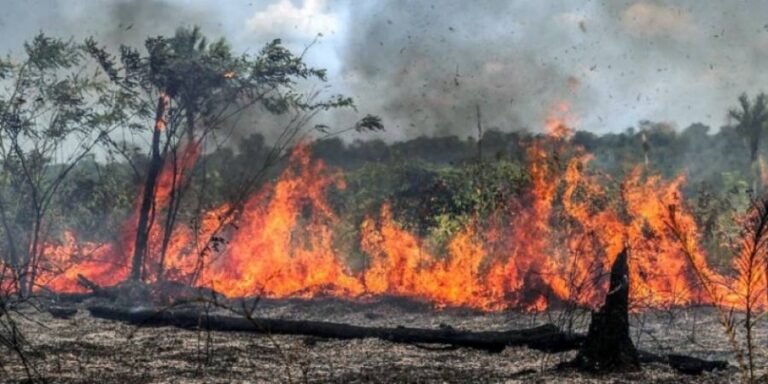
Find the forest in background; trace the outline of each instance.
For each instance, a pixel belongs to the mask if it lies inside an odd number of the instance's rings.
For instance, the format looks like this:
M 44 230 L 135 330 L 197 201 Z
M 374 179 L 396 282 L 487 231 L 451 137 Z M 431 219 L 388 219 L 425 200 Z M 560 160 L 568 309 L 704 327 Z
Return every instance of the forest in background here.
M 526 149 L 533 138 L 543 135 L 526 131 L 508 132 L 490 130 L 484 133 L 480 148 L 475 137 L 423 137 L 389 144 L 370 133 L 369 138 L 346 142 L 338 137 L 315 140 L 311 145 L 313 157 L 343 171 L 347 183 L 346 188 L 333 191 L 331 199 L 339 213 L 350 222 L 350 228 L 357 228 L 366 215 L 379 210 L 382 204 L 391 203 L 397 220 L 420 235 L 430 235 L 438 240 L 461 227 L 462 220 L 481 207 L 500 203 L 518 195 L 529 186 Z M 669 178 L 685 175 L 683 190 L 701 229 L 708 249 L 716 255 L 728 232 L 733 230 L 733 216 L 746 210 L 753 192 L 747 141 L 734 127 L 724 126 L 715 132 L 707 126 L 695 124 L 680 131 L 667 124 L 644 121 L 622 132 L 599 135 L 586 131 L 575 131 L 569 141 L 594 156 L 589 166 L 608 175 L 618 183 L 634 168 L 648 160 L 647 172 Z M 78 164 L 62 192 L 61 216 L 66 228 L 72 229 L 86 240 L 105 241 L 119 232 L 119 226 L 132 211 L 140 184 L 128 163 L 112 156 L 107 162 L 90 159 Z M 258 132 L 239 141 L 201 156 L 191 188 L 198 191 L 204 183 L 210 207 L 230 200 L 236 192 L 238 176 L 266 161 L 270 146 Z M 149 160 L 145 154 L 137 152 L 132 155 L 132 165 L 140 170 Z M 282 161 L 270 170 L 271 177 L 278 176 L 286 161 Z M 715 259 L 723 266 L 731 261 Z

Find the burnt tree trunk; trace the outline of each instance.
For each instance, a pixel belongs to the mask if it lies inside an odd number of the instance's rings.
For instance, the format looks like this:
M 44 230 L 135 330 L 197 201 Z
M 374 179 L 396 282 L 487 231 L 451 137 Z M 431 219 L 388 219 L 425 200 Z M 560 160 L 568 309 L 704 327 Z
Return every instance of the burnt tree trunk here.
M 638 353 L 629 335 L 629 319 L 628 315 L 629 297 L 629 288 L 628 251 L 626 247 L 617 257 L 611 269 L 609 290 L 606 296 L 605 303 L 597 312 L 593 312 L 591 321 L 586 339 L 579 351 L 574 363 L 575 367 L 580 370 L 594 372 L 629 371 L 639 369 L 640 363 Z
M 140 208 L 132 262 L 132 266 L 130 278 L 135 281 L 142 280 L 142 271 L 146 254 L 150 228 L 150 216 L 154 206 L 155 190 L 158 177 L 163 166 L 163 158 L 160 152 L 160 137 L 166 125 L 165 120 L 166 111 L 168 107 L 169 99 L 167 95 L 164 94 L 159 97 L 156 112 L 155 126 L 153 132 L 152 140 L 151 157 Z
M 185 169 L 179 169 L 178 160 L 178 147 L 174 147 L 170 153 L 173 166 L 172 169 L 172 189 L 170 192 L 170 199 L 167 210 L 161 247 L 159 257 L 160 257 L 157 275 L 157 280 L 163 280 L 165 271 L 165 261 L 168 249 L 180 207 L 183 191 L 180 185 L 183 181 Z M 191 146 L 195 146 L 195 110 L 194 103 L 189 100 L 185 100 L 185 116 L 187 127 L 187 145 Z M 182 150 L 182 164 L 187 155 L 186 151 Z
M 547 324 L 527 329 L 500 331 L 485 331 L 473 332 L 446 327 L 439 329 L 432 329 L 401 327 L 390 328 L 382 327 L 367 327 L 321 321 L 292 320 L 250 317 L 237 317 L 207 314 L 194 310 L 175 310 L 129 309 L 107 306 L 92 306 L 87 309 L 93 317 L 120 321 L 142 326 L 172 326 L 188 329 L 202 329 L 226 332 L 249 332 L 271 334 L 301 335 L 337 339 L 376 338 L 396 343 L 417 344 L 439 344 L 478 349 L 498 354 L 508 346 L 523 346 L 551 353 L 576 349 L 582 341 L 583 335 L 562 333 L 555 325 Z
M 509 346 L 522 346 L 549 353 L 556 353 L 578 349 L 583 343 L 586 337 L 582 334 L 564 333 L 551 323 L 532 328 L 503 331 L 482 331 L 478 332 L 459 330 L 447 326 L 440 329 L 367 327 L 320 321 L 308 321 L 238 316 L 226 316 L 206 313 L 199 309 L 165 310 L 145 308 L 129 308 L 110 306 L 92 306 L 87 308 L 93 317 L 124 322 L 139 326 L 151 326 L 155 327 L 170 326 L 186 329 L 202 329 L 223 332 L 240 332 L 313 336 L 322 338 L 341 339 L 376 338 L 392 342 L 417 345 L 422 344 L 441 344 L 457 347 L 471 348 L 496 353 Z M 706 371 L 728 369 L 727 361 L 708 361 L 689 356 L 673 354 L 657 354 L 645 351 L 638 351 L 638 360 L 642 363 L 656 363 L 667 364 L 677 371 L 688 374 L 699 374 Z M 82 297 L 71 297 L 78 300 Z

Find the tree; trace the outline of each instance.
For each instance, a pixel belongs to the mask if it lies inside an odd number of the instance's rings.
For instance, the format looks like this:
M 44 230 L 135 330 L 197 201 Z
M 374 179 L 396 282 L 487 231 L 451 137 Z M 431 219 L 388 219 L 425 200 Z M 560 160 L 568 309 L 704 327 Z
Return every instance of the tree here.
M 90 39 L 86 43 L 91 55 L 114 82 L 132 95 L 132 105 L 138 117 L 131 125 L 134 130 L 151 133 L 150 158 L 146 172 L 137 221 L 136 235 L 131 262 L 131 280 L 140 280 L 144 278 L 149 249 L 148 245 L 150 232 L 159 211 L 166 208 L 157 277 L 162 278 L 163 262 L 187 180 L 185 173 L 195 161 L 194 157 L 206 137 L 249 109 L 277 115 L 294 114 L 275 143 L 273 160 L 278 157 L 297 135 L 297 127 L 305 125 L 317 111 L 352 105 L 351 99 L 338 95 L 319 101 L 317 91 L 306 95 L 296 90 L 297 81 L 311 79 L 326 81 L 325 71 L 307 66 L 303 60 L 303 55 L 296 56 L 282 46 L 280 40 L 271 41 L 254 57 L 247 55 L 235 56 L 224 39 L 209 44 L 198 28 L 180 28 L 172 38 L 156 37 L 146 40 L 146 54 L 125 46 L 120 47 L 119 65 L 113 56 Z M 164 167 L 170 169 L 171 182 L 167 197 L 158 202 L 157 184 Z M 249 177 L 247 186 L 259 177 Z
M 76 165 L 90 153 L 92 148 L 124 119 L 119 93 L 107 86 L 104 78 L 86 71 L 83 46 L 40 34 L 24 46 L 26 57 L 18 62 L 10 58 L 0 60 L 0 81 L 3 85 L 0 97 L 0 196 L 0 222 L 5 240 L 5 256 L 16 276 L 18 290 L 23 296 L 32 292 L 43 260 L 44 244 L 49 240 L 55 223 L 48 220 L 60 188 Z
M 736 120 L 736 130 L 746 141 L 748 146 L 750 163 L 753 174 L 753 192 L 756 193 L 762 190 L 762 184 L 759 160 L 759 152 L 761 139 L 768 122 L 768 99 L 765 94 L 761 92 L 755 97 L 754 101 L 750 101 L 746 93 L 741 94 L 738 99 L 740 107 L 729 109 L 728 116 Z

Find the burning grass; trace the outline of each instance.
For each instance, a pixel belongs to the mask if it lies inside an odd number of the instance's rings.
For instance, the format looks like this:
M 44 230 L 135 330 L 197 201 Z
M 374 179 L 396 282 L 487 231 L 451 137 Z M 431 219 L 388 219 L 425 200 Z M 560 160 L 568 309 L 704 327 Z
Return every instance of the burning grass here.
M 561 137 L 554 134 L 534 140 L 528 149 L 530 188 L 520 196 L 487 214 L 475 214 L 444 240 L 442 252 L 428 245 L 428 241 L 396 220 L 388 203 L 383 204 L 379 213 L 369 213 L 359 225 L 357 243 L 340 247 L 337 232 L 346 219 L 327 202 L 328 190 L 345 188 L 344 175 L 311 158 L 309 147 L 300 145 L 294 152 L 283 175 L 246 201 L 236 223 L 225 213 L 230 206 L 216 207 L 203 216 L 198 227 L 177 226 L 168 238 L 160 225 L 152 227 L 149 256 L 143 263 L 146 281 L 164 278 L 191 285 L 203 285 L 230 296 L 258 295 L 272 298 L 330 296 L 352 299 L 363 296 L 392 295 L 428 300 L 438 307 L 465 306 L 486 310 L 499 310 L 507 308 L 545 309 L 551 300 L 595 306 L 605 290 L 605 276 L 611 257 L 627 244 L 632 248 L 631 275 L 633 281 L 632 300 L 639 307 L 664 307 L 709 301 L 697 281 L 690 259 L 666 224 L 668 206 L 677 206 L 677 220 L 695 243 L 697 227 L 680 192 L 683 177 L 666 181 L 637 168 L 618 184 L 589 165 L 591 157 Z M 52 275 L 40 278 L 54 291 L 80 291 L 76 278 L 80 274 L 102 285 L 111 285 L 127 278 L 133 248 L 135 217 L 126 222 L 124 235 L 114 244 L 78 243 L 74 234 L 66 235 L 62 244 L 49 244 L 46 253 Z M 351 270 L 341 249 L 359 249 L 367 258 L 361 271 Z M 696 248 L 692 258 L 701 268 L 709 270 L 703 253 Z

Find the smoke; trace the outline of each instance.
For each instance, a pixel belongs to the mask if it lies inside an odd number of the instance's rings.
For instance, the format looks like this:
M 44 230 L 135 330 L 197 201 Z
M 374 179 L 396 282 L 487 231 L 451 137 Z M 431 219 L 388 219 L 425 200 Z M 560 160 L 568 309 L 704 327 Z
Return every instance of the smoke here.
M 672 121 L 681 128 L 700 121 L 716 128 L 726 123 L 726 110 L 736 104 L 736 97 L 743 92 L 753 94 L 765 89 L 768 84 L 768 74 L 762 70 L 768 62 L 768 21 L 761 16 L 768 12 L 768 2 L 751 2 L 729 5 L 688 0 L 671 5 L 653 1 L 609 2 L 601 13 L 608 35 L 613 37 L 606 40 L 616 48 L 615 68 L 621 68 L 619 76 L 614 72 L 606 75 L 606 88 L 612 90 L 616 105 L 635 121 L 644 119 Z
M 386 1 L 356 2 L 351 5 L 348 39 L 343 58 L 345 83 L 365 108 L 379 111 L 396 131 L 406 137 L 422 134 L 472 134 L 474 123 L 474 104 L 480 104 L 486 125 L 507 130 L 528 127 L 537 130 L 551 107 L 560 101 L 570 103 L 579 128 L 597 132 L 620 131 L 642 120 L 666 121 L 680 128 L 699 121 L 717 127 L 725 122 L 725 112 L 743 90 L 754 94 L 765 87 L 768 74 L 763 69 L 768 63 L 768 21 L 758 15 L 768 14 L 768 2 L 726 5 L 690 0 L 669 5 L 653 1 L 569 2 L 541 2 L 490 0 L 473 2 L 447 0 L 430 2 Z
M 4 38 L 0 46 L 5 51 L 17 51 L 23 43 L 41 31 L 49 35 L 80 40 L 92 35 L 99 43 L 112 47 L 125 44 L 140 48 L 147 37 L 159 35 L 171 35 L 180 26 L 200 25 L 209 33 L 214 35 L 223 34 L 222 18 L 217 9 L 198 3 L 181 4 L 177 2 L 161 0 L 98 0 L 83 2 L 52 0 L 32 0 L 23 2 L 10 2 L 4 5 L 6 9 L 0 19 L 0 26 L 3 30 Z
M 476 122 L 475 109 L 480 105 L 484 125 L 507 130 L 525 128 L 542 122 L 550 108 L 564 101 L 577 105 L 587 105 L 592 98 L 591 91 L 581 87 L 578 70 L 542 60 L 542 58 L 556 56 L 564 40 L 580 40 L 577 20 L 563 20 L 536 9 L 525 18 L 517 16 L 522 14 L 520 6 L 506 1 L 484 1 L 471 4 L 458 0 L 435 2 L 410 2 L 406 1 L 356 2 L 352 6 L 348 44 L 343 58 L 345 82 L 361 102 L 362 108 L 375 110 L 386 116 L 396 132 L 406 137 L 423 134 L 474 134 Z M 571 30 L 547 28 L 545 24 L 564 23 L 570 24 Z M 560 41 L 548 47 L 548 41 Z
M 681 128 L 698 121 L 716 128 L 725 123 L 725 112 L 742 92 L 757 93 L 768 84 L 768 32 L 768 2 L 717 3 L 688 0 L 671 3 L 650 0 L 586 1 L 435 0 L 431 1 L 382 0 L 278 0 L 264 1 L 98 0 L 83 2 L 56 0 L 31 0 L 6 4 L 0 22 L 4 35 L 0 51 L 16 51 L 38 31 L 79 40 L 91 35 L 105 45 L 129 44 L 140 48 L 147 36 L 172 34 L 178 26 L 198 24 L 210 38 L 227 37 L 237 52 L 255 53 L 268 41 L 277 37 L 298 54 L 319 34 L 323 34 L 305 57 L 311 65 L 329 69 L 330 93 L 340 92 L 355 97 L 359 113 L 339 112 L 325 115 L 323 123 L 345 129 L 364 113 L 378 114 L 385 120 L 387 139 L 402 139 L 422 135 L 475 135 L 475 106 L 480 105 L 484 127 L 511 130 L 526 128 L 539 131 L 549 110 L 563 102 L 569 103 L 578 128 L 600 133 L 621 131 L 641 120 L 664 121 Z M 244 128 L 258 120 L 259 127 L 274 124 L 266 116 L 244 118 Z
M 210 34 L 222 34 L 220 22 L 216 25 L 220 18 L 216 9 L 196 8 L 192 2 L 189 6 L 174 4 L 161 0 L 139 0 L 137 1 L 127 1 L 113 2 L 102 10 L 106 15 L 106 22 L 98 27 L 103 33 L 95 33 L 104 44 L 115 46 L 121 44 L 126 44 L 134 46 L 143 45 L 144 39 L 150 36 L 161 35 L 170 36 L 178 27 L 196 25 L 200 26 Z

